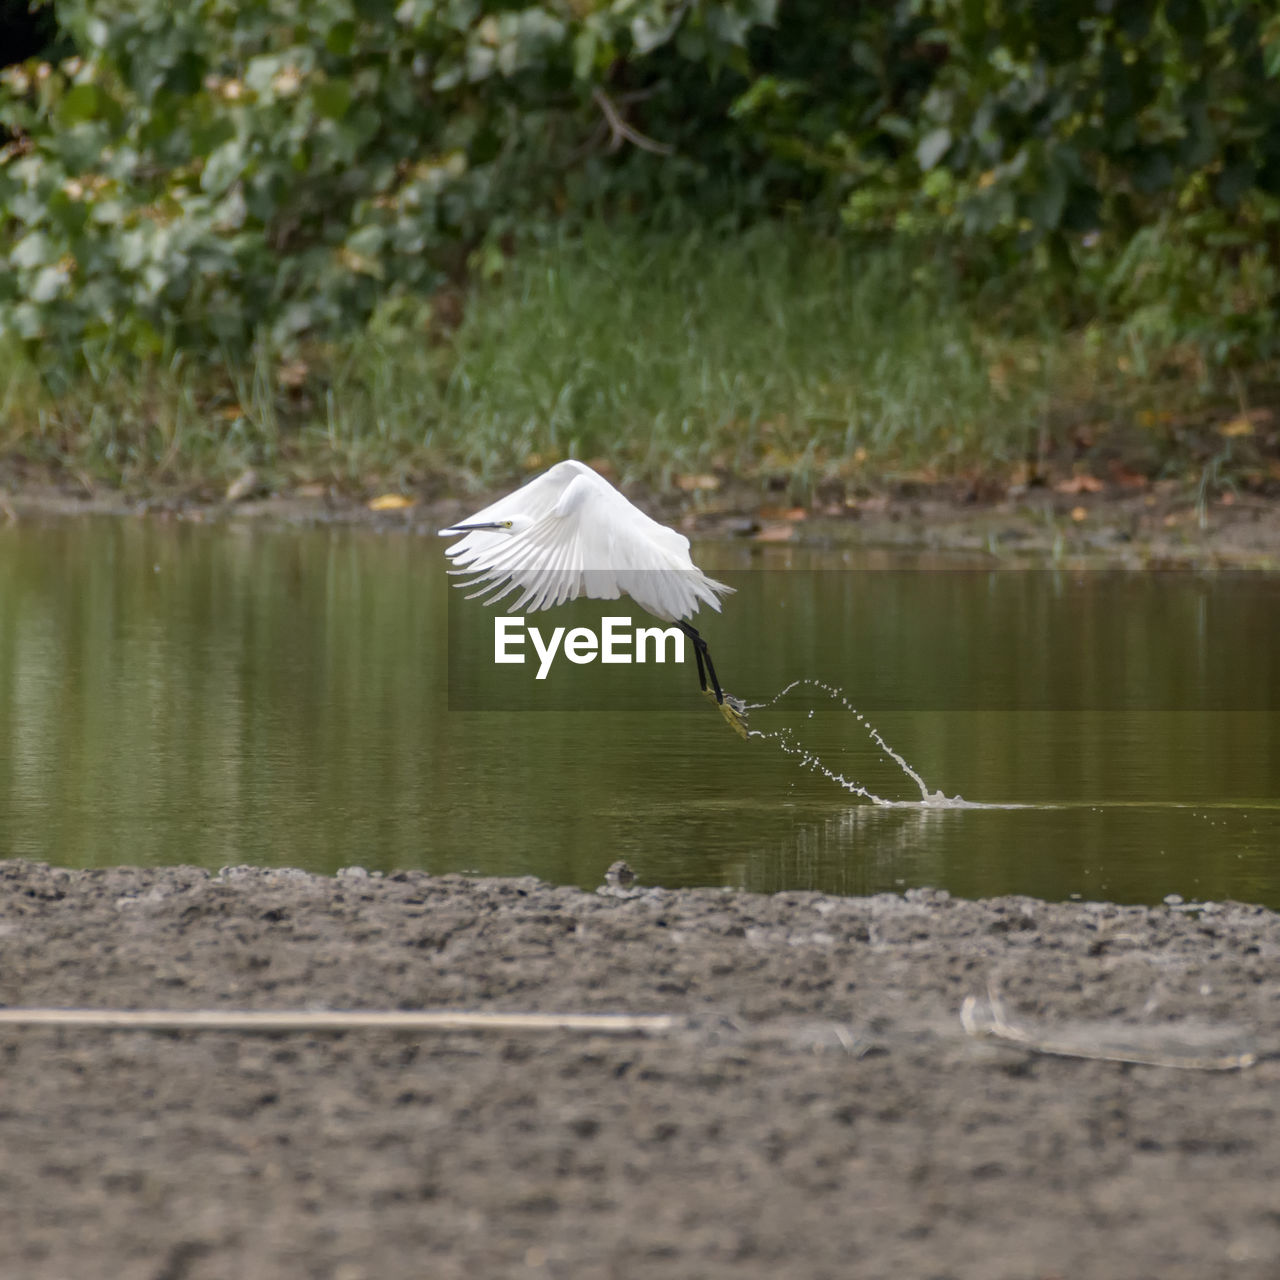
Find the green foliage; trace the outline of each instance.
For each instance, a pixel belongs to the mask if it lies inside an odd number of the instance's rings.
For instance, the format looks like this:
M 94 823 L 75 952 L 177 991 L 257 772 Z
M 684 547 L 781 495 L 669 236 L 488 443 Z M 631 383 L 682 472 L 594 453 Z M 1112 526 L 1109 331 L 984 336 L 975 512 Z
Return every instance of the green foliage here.
M 10 268 L 0 280 L 0 332 L 39 346 L 47 362 L 161 355 L 189 348 L 241 352 L 257 333 L 280 345 L 301 334 L 343 332 L 400 297 L 427 291 L 458 267 L 470 246 L 566 199 L 567 169 L 592 159 L 604 144 L 644 138 L 626 121 L 626 95 L 613 102 L 615 65 L 622 62 L 641 83 L 658 53 L 697 64 L 703 77 L 738 63 L 750 28 L 771 18 L 775 0 L 635 0 L 514 6 L 467 0 L 374 0 L 209 0 L 183 7 L 156 0 L 63 0 L 56 14 L 78 51 L 57 65 L 31 61 L 2 73 L 0 120 L 11 136 L 0 155 L 0 237 Z
M 911 148 L 850 194 L 845 214 L 852 225 L 940 231 L 985 243 L 1004 271 L 1026 279 L 1026 262 L 1069 289 L 1074 302 L 1124 316 L 1171 341 L 1194 337 L 1214 359 L 1257 358 L 1276 349 L 1276 302 L 1280 295 L 1280 17 L 1273 5 L 1242 0 L 1139 0 L 1115 5 L 1087 0 L 932 0 L 918 7 L 934 22 L 927 37 L 939 51 L 937 72 L 910 137 Z
M 18 339 L 54 386 L 122 360 L 240 362 L 254 347 L 285 353 L 303 343 L 405 324 L 440 287 L 501 270 L 511 251 L 603 217 L 726 230 L 804 211 L 813 227 L 875 238 L 889 232 L 946 244 L 966 279 L 1007 300 L 1017 292 L 1073 321 L 1125 320 L 1143 342 L 1193 343 L 1212 366 L 1273 356 L 1280 285 L 1280 14 L 1265 0 L 853 0 L 536 0 L 201 0 L 183 7 L 152 0 L 58 0 L 56 54 L 0 71 L 0 343 Z
M 871 455 L 881 468 L 929 465 L 946 472 L 978 458 L 1022 457 L 1039 378 L 1020 381 L 1017 413 L 993 410 L 984 339 L 954 295 L 954 282 L 928 253 L 908 248 L 871 251 L 838 237 L 767 224 L 721 244 L 699 231 L 676 237 L 594 232 L 525 256 L 508 275 L 480 291 L 449 346 L 445 375 L 432 403 L 422 396 L 430 381 L 412 349 L 379 343 L 380 359 L 361 358 L 356 368 L 386 367 L 400 397 L 417 401 L 404 423 L 409 431 L 424 429 L 468 470 L 503 475 L 562 456 L 601 457 L 661 484 L 674 472 L 719 468 L 732 475 L 773 477 L 809 491 L 823 479 L 852 477 Z M 348 384 L 343 400 L 349 409 L 368 399 L 368 392 Z
M 1069 422 L 1133 422 L 1135 405 L 1148 415 L 1165 407 L 1149 377 L 1127 388 L 1114 377 L 1119 356 L 1148 364 L 1140 346 L 1098 326 L 1078 340 L 1047 323 L 1037 336 L 1012 338 L 964 289 L 946 255 L 901 239 L 881 249 L 803 227 L 768 222 L 737 235 L 652 233 L 617 221 L 522 251 L 492 279 L 472 282 L 463 299 L 459 326 L 424 339 L 410 304 L 344 340 L 306 346 L 288 362 L 264 347 L 224 384 L 191 360 L 145 368 L 95 367 L 59 396 L 41 395 L 33 370 L 0 357 L 0 449 L 135 488 L 207 483 L 212 497 L 249 466 L 271 486 L 321 482 L 345 489 L 418 484 L 425 475 L 497 486 L 562 457 L 605 458 L 621 475 L 666 489 L 708 474 L 836 500 L 896 476 L 922 481 L 1006 470 L 1035 454 L 1050 411 Z

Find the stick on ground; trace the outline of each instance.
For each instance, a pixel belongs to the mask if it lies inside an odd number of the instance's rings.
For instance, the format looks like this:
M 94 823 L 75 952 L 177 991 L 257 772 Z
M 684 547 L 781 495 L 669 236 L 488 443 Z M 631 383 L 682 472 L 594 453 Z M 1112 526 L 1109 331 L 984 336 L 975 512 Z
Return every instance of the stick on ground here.
M 0 1027 L 49 1027 L 170 1031 L 205 1030 L 277 1032 L 284 1031 L 344 1031 L 368 1029 L 407 1031 L 545 1031 L 550 1030 L 613 1033 L 658 1033 L 676 1029 L 683 1021 L 671 1015 L 639 1015 L 604 1013 L 575 1014 L 437 1010 L 191 1010 L 183 1011 L 34 1008 L 1 1008 Z

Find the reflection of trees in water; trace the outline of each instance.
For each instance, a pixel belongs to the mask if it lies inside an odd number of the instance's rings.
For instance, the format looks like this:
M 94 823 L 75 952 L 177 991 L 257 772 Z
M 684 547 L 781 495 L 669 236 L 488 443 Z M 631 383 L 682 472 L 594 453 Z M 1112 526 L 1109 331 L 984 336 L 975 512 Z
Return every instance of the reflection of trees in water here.
M 349 864 L 527 874 L 592 886 L 615 857 L 627 857 L 647 884 L 724 884 L 866 893 L 932 884 L 969 897 L 1018 890 L 1046 895 L 1275 897 L 1278 820 L 1226 814 L 1209 822 L 1188 811 L 1089 810 L 1090 803 L 1280 797 L 1280 718 L 1270 711 L 1109 711 L 877 710 L 869 718 L 933 788 L 982 802 L 1079 803 L 1074 811 L 1003 814 L 861 806 L 763 743 L 738 741 L 698 697 L 649 713 L 448 713 L 446 697 L 446 582 L 435 542 L 403 535 L 113 520 L 0 529 L 0 850 L 74 865 L 111 862 L 300 863 L 319 870 Z M 745 692 L 788 671 L 815 671 L 851 690 L 886 686 L 895 634 L 905 667 L 950 649 L 957 622 L 928 591 L 906 591 L 878 634 L 862 624 L 853 585 L 868 574 L 802 572 L 737 574 L 733 615 L 714 619 L 716 651 Z M 828 765 L 885 796 L 910 800 L 915 789 L 843 711 L 778 709 Z M 1180 606 L 1161 606 L 1142 645 L 1178 645 Z M 1271 650 L 1240 645 L 1235 665 L 1260 682 Z M 949 585 L 987 591 L 986 575 L 959 574 Z
M 1180 803 L 1031 806 L 1004 808 L 886 808 L 863 804 L 850 806 L 821 820 L 801 822 L 742 866 L 742 884 L 763 893 L 797 888 L 860 896 L 922 887 L 943 888 L 960 897 L 979 898 L 1013 893 L 1042 898 L 1158 902 L 1171 892 L 1196 900 L 1236 899 L 1280 907 L 1280 803 L 1261 796 L 1252 804 L 1223 804 L 1208 810 Z
M 113 520 L 24 529 L 0 548 L 0 740 L 6 745 L 0 762 L 1 829 L 7 850 L 74 864 L 129 861 L 270 862 L 306 849 L 322 867 L 329 853 L 340 861 L 376 861 L 389 823 L 411 821 L 402 797 L 430 784 L 416 727 L 431 720 L 403 673 L 422 670 L 422 655 L 414 651 L 424 630 L 425 571 L 406 555 L 409 540 L 237 528 L 227 531 Z M 358 832 L 340 825 L 344 810 L 374 821 Z M 402 787 L 399 804 L 378 805 Z
M 858 803 L 818 822 L 799 823 L 786 840 L 778 843 L 770 860 L 760 859 L 748 865 L 745 887 L 763 893 L 795 889 L 854 895 L 895 892 L 911 886 L 942 883 L 944 869 L 939 861 L 939 843 L 933 838 L 941 825 L 957 816 L 945 810 L 888 808 Z

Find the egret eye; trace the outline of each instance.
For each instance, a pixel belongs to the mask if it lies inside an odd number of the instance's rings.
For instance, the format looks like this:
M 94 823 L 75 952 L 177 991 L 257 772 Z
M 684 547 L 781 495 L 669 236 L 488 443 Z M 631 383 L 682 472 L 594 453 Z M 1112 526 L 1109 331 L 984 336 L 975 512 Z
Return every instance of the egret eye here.
M 510 528 L 513 527 L 513 520 L 506 520 L 501 522 L 502 526 L 506 528 Z

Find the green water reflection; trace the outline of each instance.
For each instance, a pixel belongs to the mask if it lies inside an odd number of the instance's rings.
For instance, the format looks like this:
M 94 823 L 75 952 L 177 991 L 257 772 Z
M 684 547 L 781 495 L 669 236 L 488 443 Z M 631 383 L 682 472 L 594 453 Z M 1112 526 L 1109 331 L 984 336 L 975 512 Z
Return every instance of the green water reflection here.
M 760 701 L 797 676 L 819 676 L 843 686 L 932 787 L 953 796 L 1030 808 L 938 811 L 870 808 L 761 740 L 742 743 L 698 694 L 691 669 L 631 670 L 642 711 L 468 711 L 491 668 L 456 646 L 491 635 L 488 613 L 449 597 L 438 540 L 405 534 L 105 520 L 0 528 L 0 852 L 71 865 L 250 862 L 331 870 L 348 864 L 523 875 L 594 886 L 611 860 L 624 856 L 648 883 L 866 892 L 929 884 L 971 897 L 1005 892 L 1141 900 L 1232 897 L 1280 905 L 1280 721 L 1276 713 L 1276 579 L 1129 578 L 1119 590 L 1042 576 L 959 573 L 860 585 L 847 556 L 779 556 L 769 572 L 738 576 L 739 594 L 705 628 L 727 687 Z M 909 798 L 914 790 L 850 715 L 820 698 L 786 700 L 753 720 L 762 729 L 789 728 L 833 769 L 889 797 Z M 730 573 L 757 563 L 747 547 L 704 547 L 703 563 Z M 583 666 L 567 673 L 606 706 L 613 672 Z

